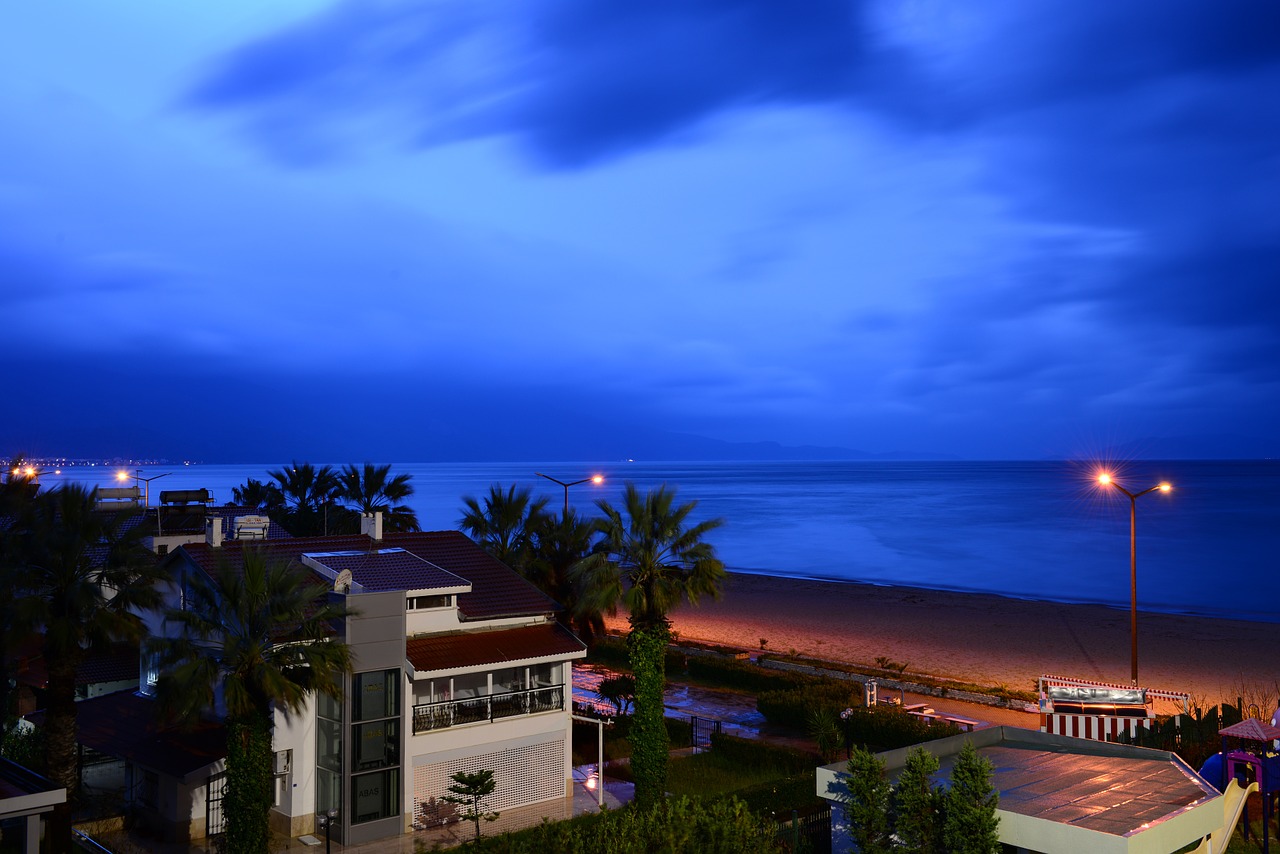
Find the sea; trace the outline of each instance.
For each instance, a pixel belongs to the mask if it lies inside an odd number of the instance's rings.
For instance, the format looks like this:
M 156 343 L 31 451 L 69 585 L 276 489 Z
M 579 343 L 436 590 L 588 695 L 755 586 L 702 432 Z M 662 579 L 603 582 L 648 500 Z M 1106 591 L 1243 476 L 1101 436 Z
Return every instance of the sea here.
M 643 490 L 664 484 L 676 490 L 678 501 L 697 501 L 691 520 L 719 518 L 724 523 L 707 536 L 731 572 L 1000 594 L 1012 598 L 1130 607 L 1130 500 L 1116 489 L 1098 485 L 1098 465 L 1075 462 L 848 461 L 832 462 L 652 462 L 631 460 L 594 463 L 396 463 L 391 470 L 411 475 L 414 493 L 409 501 L 425 530 L 457 529 L 465 495 L 483 499 L 491 485 L 522 487 L 547 498 L 550 510 L 563 506 L 565 489 L 537 473 L 568 483 L 603 474 L 603 484 L 579 483 L 568 488 L 569 503 L 580 512 L 594 513 L 596 500 L 617 503 L 627 482 Z M 1155 491 L 1136 499 L 1137 589 L 1140 610 L 1280 623 L 1280 460 L 1216 461 L 1131 461 L 1110 468 L 1117 482 L 1135 493 L 1166 481 L 1174 486 L 1169 492 Z M 231 503 L 233 488 L 281 467 L 280 463 L 152 465 L 127 473 L 144 478 L 152 505 L 168 490 L 209 489 L 216 504 Z M 116 468 L 76 466 L 41 478 L 46 487 L 67 479 L 91 486 L 117 486 Z

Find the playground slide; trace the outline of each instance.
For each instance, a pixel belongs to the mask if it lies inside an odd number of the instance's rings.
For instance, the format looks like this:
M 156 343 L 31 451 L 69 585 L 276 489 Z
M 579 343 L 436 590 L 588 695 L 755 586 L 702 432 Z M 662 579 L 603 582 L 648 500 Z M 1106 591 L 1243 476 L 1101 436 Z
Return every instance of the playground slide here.
M 1254 782 L 1242 788 L 1234 778 L 1228 785 L 1223 797 L 1224 815 L 1224 822 L 1221 828 L 1205 839 L 1191 854 L 1224 854 L 1230 838 L 1241 816 L 1248 795 L 1258 790 L 1258 784 Z

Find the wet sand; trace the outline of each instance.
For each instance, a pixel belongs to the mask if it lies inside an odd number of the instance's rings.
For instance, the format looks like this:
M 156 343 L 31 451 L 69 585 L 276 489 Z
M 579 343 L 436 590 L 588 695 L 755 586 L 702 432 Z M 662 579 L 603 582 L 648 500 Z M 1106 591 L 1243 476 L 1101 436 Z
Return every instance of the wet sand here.
M 960 679 L 986 685 L 1034 690 L 1037 676 L 1051 674 L 1126 684 L 1130 678 L 1129 611 L 1093 605 L 1071 605 L 923 589 L 732 574 L 719 601 L 703 600 L 699 607 L 681 606 L 672 613 L 673 628 L 681 638 L 759 651 L 762 637 L 769 651 L 790 652 L 854 664 L 872 664 L 882 656 L 907 665 L 910 672 Z M 1190 693 L 1195 701 L 1209 704 L 1250 694 L 1274 698 L 1280 690 L 1280 625 L 1138 612 L 1139 683 L 1145 687 Z M 626 631 L 626 617 L 621 612 L 609 627 Z

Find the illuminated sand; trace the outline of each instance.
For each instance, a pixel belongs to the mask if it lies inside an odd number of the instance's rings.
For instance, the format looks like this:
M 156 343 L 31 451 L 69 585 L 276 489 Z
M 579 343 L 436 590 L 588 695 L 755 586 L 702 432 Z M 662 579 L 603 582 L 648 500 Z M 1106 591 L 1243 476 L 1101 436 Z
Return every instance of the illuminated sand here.
M 798 653 L 854 663 L 873 664 L 880 655 L 910 665 L 910 671 L 967 680 L 983 684 L 1034 690 L 1036 677 L 1045 673 L 1126 683 L 1130 674 L 1129 611 L 1090 605 L 1069 605 L 1008 599 L 997 596 L 748 575 L 731 575 L 722 599 L 679 608 L 672 614 L 673 626 L 681 638 L 758 650 L 764 637 L 769 651 Z M 1226 697 L 1234 702 L 1241 685 L 1262 687 L 1273 696 L 1280 681 L 1280 624 L 1222 620 L 1139 612 L 1139 677 L 1143 686 L 1187 692 L 1212 704 Z M 610 628 L 626 630 L 625 613 L 609 621 Z

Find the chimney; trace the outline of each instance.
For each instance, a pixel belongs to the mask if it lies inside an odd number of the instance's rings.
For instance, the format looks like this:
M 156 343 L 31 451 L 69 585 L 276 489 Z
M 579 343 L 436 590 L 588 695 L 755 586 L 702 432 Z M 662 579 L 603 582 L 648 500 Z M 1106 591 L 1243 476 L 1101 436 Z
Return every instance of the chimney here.
M 361 514 L 361 534 L 369 536 L 376 542 L 380 542 L 383 538 L 382 529 L 383 519 L 380 511 Z
M 216 516 L 206 518 L 206 542 L 212 548 L 218 548 L 222 545 L 223 539 L 223 518 Z

